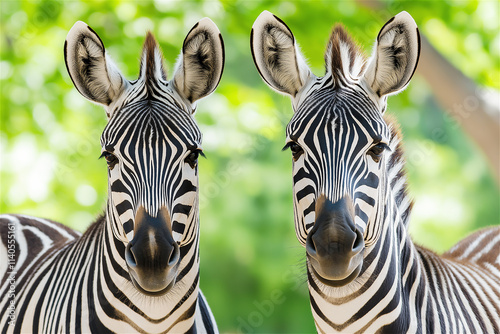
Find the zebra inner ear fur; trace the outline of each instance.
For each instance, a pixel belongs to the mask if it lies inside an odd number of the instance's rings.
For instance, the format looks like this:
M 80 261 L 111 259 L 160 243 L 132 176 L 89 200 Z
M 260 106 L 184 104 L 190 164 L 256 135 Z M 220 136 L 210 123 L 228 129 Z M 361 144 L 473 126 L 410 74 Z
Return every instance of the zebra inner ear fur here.
M 223 40 L 219 30 L 215 24 L 208 18 L 204 18 L 193 27 L 184 40 L 183 47 L 176 68 L 173 81 L 178 92 L 191 103 L 197 102 L 196 101 L 211 94 L 219 84 L 223 71 L 225 57 Z
M 380 97 L 387 95 L 395 94 L 405 89 L 414 73 L 418 63 L 420 51 L 420 35 L 416 24 L 413 19 L 407 12 L 403 11 L 388 21 L 381 29 L 377 37 L 373 53 L 364 76 L 365 84 L 375 93 Z
M 277 92 L 295 97 L 300 89 L 305 85 L 311 75 L 311 73 L 295 41 L 294 35 L 285 23 L 280 19 L 268 11 L 264 11 L 259 16 L 253 25 L 251 33 L 251 49 L 254 62 L 261 76 L 266 83 Z
M 107 106 L 119 97 L 125 86 L 126 81 L 116 66 L 106 53 L 103 42 L 97 34 L 84 22 L 78 21 L 73 26 L 67 36 L 64 48 L 64 54 L 66 66 L 69 74 L 77 90 L 86 98 L 92 102 Z

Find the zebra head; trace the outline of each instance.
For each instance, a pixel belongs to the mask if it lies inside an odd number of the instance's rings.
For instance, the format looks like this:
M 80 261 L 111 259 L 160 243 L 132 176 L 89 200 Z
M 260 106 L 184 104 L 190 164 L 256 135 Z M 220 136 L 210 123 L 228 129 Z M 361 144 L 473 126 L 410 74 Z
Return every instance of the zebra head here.
M 326 74 L 322 77 L 316 77 L 309 69 L 291 31 L 284 22 L 265 10 L 252 25 L 251 44 L 254 61 L 262 78 L 272 88 L 291 97 L 294 114 L 286 129 L 286 147 L 291 150 L 293 157 L 293 175 L 295 228 L 298 239 L 306 248 L 308 269 L 316 279 L 329 286 L 343 286 L 353 281 L 363 269 L 363 260 L 371 246 L 375 244 L 384 228 L 384 209 L 388 185 L 387 162 L 394 144 L 391 140 L 391 130 L 383 118 L 387 97 L 404 89 L 408 84 L 416 68 L 420 49 L 419 32 L 413 19 L 406 11 L 396 15 L 383 26 L 377 37 L 372 57 L 367 61 L 342 26 L 338 25 L 333 29 L 325 56 Z
M 201 147 L 202 135 L 193 117 L 196 107 L 196 101 L 212 93 L 220 81 L 224 63 L 224 50 L 222 38 L 216 25 L 209 18 L 204 18 L 193 27 L 185 39 L 172 79 L 168 81 L 163 62 L 163 56 L 155 39 L 151 33 L 147 34 L 142 52 L 139 78 L 132 81 L 127 81 L 109 57 L 99 36 L 85 23 L 77 21 L 68 34 L 65 45 L 65 58 L 67 69 L 76 88 L 85 98 L 104 107 L 108 118 L 108 122 L 101 136 L 102 155 L 108 164 L 108 202 L 106 212 L 108 226 L 115 237 L 125 245 L 123 256 L 133 284 L 140 291 L 149 295 L 161 295 L 170 290 L 176 281 L 179 266 L 183 259 L 183 245 L 192 250 L 191 243 L 198 240 L 198 185 L 197 162 L 199 155 L 203 155 Z

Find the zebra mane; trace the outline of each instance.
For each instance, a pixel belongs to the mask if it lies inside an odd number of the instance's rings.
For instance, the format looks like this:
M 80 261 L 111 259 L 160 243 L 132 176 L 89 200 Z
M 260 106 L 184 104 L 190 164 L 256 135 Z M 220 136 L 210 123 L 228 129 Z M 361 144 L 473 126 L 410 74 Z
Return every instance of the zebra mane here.
M 384 119 L 391 132 L 391 136 L 389 146 L 391 150 L 391 154 L 389 158 L 387 175 L 388 177 L 388 184 L 394 195 L 395 201 L 399 211 L 401 219 L 400 221 L 407 227 L 408 225 L 410 214 L 414 203 L 408 190 L 407 176 L 405 168 L 405 163 L 403 143 L 402 141 L 403 137 L 399 124 L 393 116 L 385 114 Z
M 167 77 L 163 61 L 163 56 L 158 44 L 153 34 L 148 30 L 146 37 L 143 48 L 141 60 L 140 71 L 140 75 L 139 79 L 143 79 L 147 88 L 154 86 L 159 80 L 167 82 Z
M 331 74 L 334 78 L 336 82 L 348 80 L 351 81 L 357 79 L 364 72 L 366 61 L 366 57 L 357 43 L 352 39 L 347 31 L 342 24 L 336 24 L 332 31 L 325 56 L 326 75 Z

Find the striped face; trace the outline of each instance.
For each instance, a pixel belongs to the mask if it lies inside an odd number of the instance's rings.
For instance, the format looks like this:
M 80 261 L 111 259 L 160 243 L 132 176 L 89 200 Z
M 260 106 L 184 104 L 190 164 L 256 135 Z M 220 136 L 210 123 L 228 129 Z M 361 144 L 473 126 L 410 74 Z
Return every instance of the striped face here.
M 190 225 L 195 219 L 198 198 L 197 191 L 198 187 L 197 162 L 201 149 L 201 134 L 193 118 L 187 111 L 177 109 L 172 91 L 168 94 L 168 86 L 165 85 L 161 100 L 151 101 L 146 98 L 127 104 L 110 120 L 101 137 L 102 152 L 108 163 L 109 187 L 109 205 L 115 218 L 115 235 L 125 242 L 131 242 L 134 237 L 134 231 L 139 228 L 136 218 L 139 211 L 143 210 L 151 216 L 155 216 L 161 211 L 168 213 L 173 240 L 180 244 L 187 243 L 193 240 L 196 229 Z M 137 89 L 141 91 L 147 97 L 145 90 Z
M 196 24 L 186 36 L 172 81 L 167 79 L 161 52 L 152 34 L 148 33 L 143 48 L 139 79 L 132 81 L 126 80 L 106 54 L 103 43 L 94 31 L 82 22 L 78 22 L 69 32 L 65 47 L 66 66 L 76 87 L 87 99 L 105 106 L 108 123 L 101 137 L 102 156 L 108 163 L 109 195 L 106 213 L 106 220 L 113 235 L 125 245 L 124 259 L 133 284 L 142 293 L 155 296 L 168 292 L 175 284 L 179 267 L 188 265 L 197 272 L 198 266 L 189 260 L 197 256 L 198 226 L 198 155 L 202 155 L 201 144 L 201 134 L 193 118 L 197 100 L 209 95 L 219 83 L 224 63 L 224 52 L 222 39 L 218 29 L 212 21 L 206 18 Z M 181 254 L 188 254 L 187 248 L 192 252 L 184 259 Z
M 387 184 L 387 153 L 390 149 L 391 132 L 382 117 L 386 107 L 387 96 L 398 92 L 406 87 L 416 67 L 419 52 L 419 38 L 415 23 L 408 13 L 402 12 L 388 22 L 381 30 L 376 41 L 374 53 L 368 63 L 342 26 L 336 26 L 332 33 L 325 56 L 326 74 L 321 79 L 312 74 L 299 50 L 291 31 L 284 22 L 266 10 L 257 19 L 252 27 L 251 42 L 254 61 L 263 79 L 274 89 L 291 97 L 294 114 L 286 130 L 286 147 L 291 149 L 293 157 L 293 175 L 295 228 L 298 239 L 306 249 L 309 273 L 312 280 L 331 287 L 339 287 L 350 283 L 362 272 L 364 255 L 370 251 L 369 247 L 376 243 L 384 227 L 384 213 Z
M 148 90 L 158 90 L 160 99 L 151 99 L 147 89 L 138 82 L 138 92 L 145 97 L 126 105 L 110 119 L 101 137 L 102 153 L 108 163 L 109 195 L 107 213 L 115 235 L 126 244 L 125 258 L 132 281 L 138 290 L 149 295 L 158 295 L 168 292 L 174 285 L 181 261 L 180 248 L 191 243 L 196 239 L 198 231 L 198 157 L 201 152 L 201 134 L 190 113 L 178 108 L 180 100 L 176 103 L 174 91 L 169 91 L 168 85 L 152 87 Z
M 373 222 L 377 220 L 376 215 L 382 212 L 376 209 L 384 205 L 382 196 L 384 187 L 385 156 L 384 152 L 388 147 L 390 132 L 380 112 L 370 98 L 359 88 L 343 87 L 335 86 L 330 78 L 317 79 L 311 90 L 303 92 L 308 95 L 299 106 L 286 129 L 286 148 L 290 148 L 293 158 L 293 176 L 295 227 L 298 240 L 305 246 L 308 234 L 314 226 L 317 214 L 316 202 L 319 197 L 324 196 L 328 200 L 335 203 L 346 197 L 352 202 L 350 211 L 354 211 L 354 223 L 364 236 L 366 245 L 374 243 L 379 233 Z

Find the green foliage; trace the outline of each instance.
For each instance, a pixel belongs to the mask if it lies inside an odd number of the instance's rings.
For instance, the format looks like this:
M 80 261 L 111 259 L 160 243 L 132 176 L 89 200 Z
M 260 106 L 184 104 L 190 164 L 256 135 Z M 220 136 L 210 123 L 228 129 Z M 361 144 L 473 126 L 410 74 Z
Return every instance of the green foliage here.
M 85 21 L 100 35 L 110 54 L 127 77 L 133 80 L 138 74 L 140 50 L 147 29 L 154 32 L 162 47 L 168 66 L 172 69 L 185 35 L 200 18 L 208 16 L 220 27 L 226 46 L 226 66 L 220 86 L 214 94 L 199 104 L 196 118 L 204 135 L 204 149 L 208 158 L 200 161 L 201 249 L 201 283 L 222 332 L 313 332 L 314 326 L 309 307 L 305 271 L 305 252 L 296 240 L 293 226 L 291 164 L 289 152 L 281 152 L 286 124 L 292 115 L 289 99 L 270 91 L 260 78 L 253 64 L 249 44 L 250 29 L 256 18 L 264 8 L 278 15 L 290 26 L 316 74 L 323 74 L 323 54 L 333 23 L 342 21 L 368 53 L 380 27 L 391 17 L 402 10 L 410 12 L 423 32 L 450 61 L 481 85 L 500 89 L 499 6 L 496 1 L 387 2 L 384 10 L 368 9 L 349 1 L 281 2 L 269 1 L 185 1 L 125 2 L 112 1 L 70 2 L 53 1 L 27 2 L 3 1 L 1 5 L 0 78 L 1 131 L 0 136 L 1 170 L 0 212 L 15 212 L 47 217 L 82 231 L 103 208 L 107 197 L 106 165 L 97 159 L 100 154 L 99 136 L 106 123 L 104 111 L 84 100 L 73 87 L 65 68 L 62 51 L 67 32 L 77 20 Z M 441 253 L 474 229 L 499 222 L 499 191 L 482 154 L 463 134 L 458 124 L 440 111 L 433 101 L 431 93 L 418 73 L 407 91 L 389 100 L 389 110 L 401 122 L 407 150 L 410 189 L 416 200 L 411 232 L 418 242 Z

